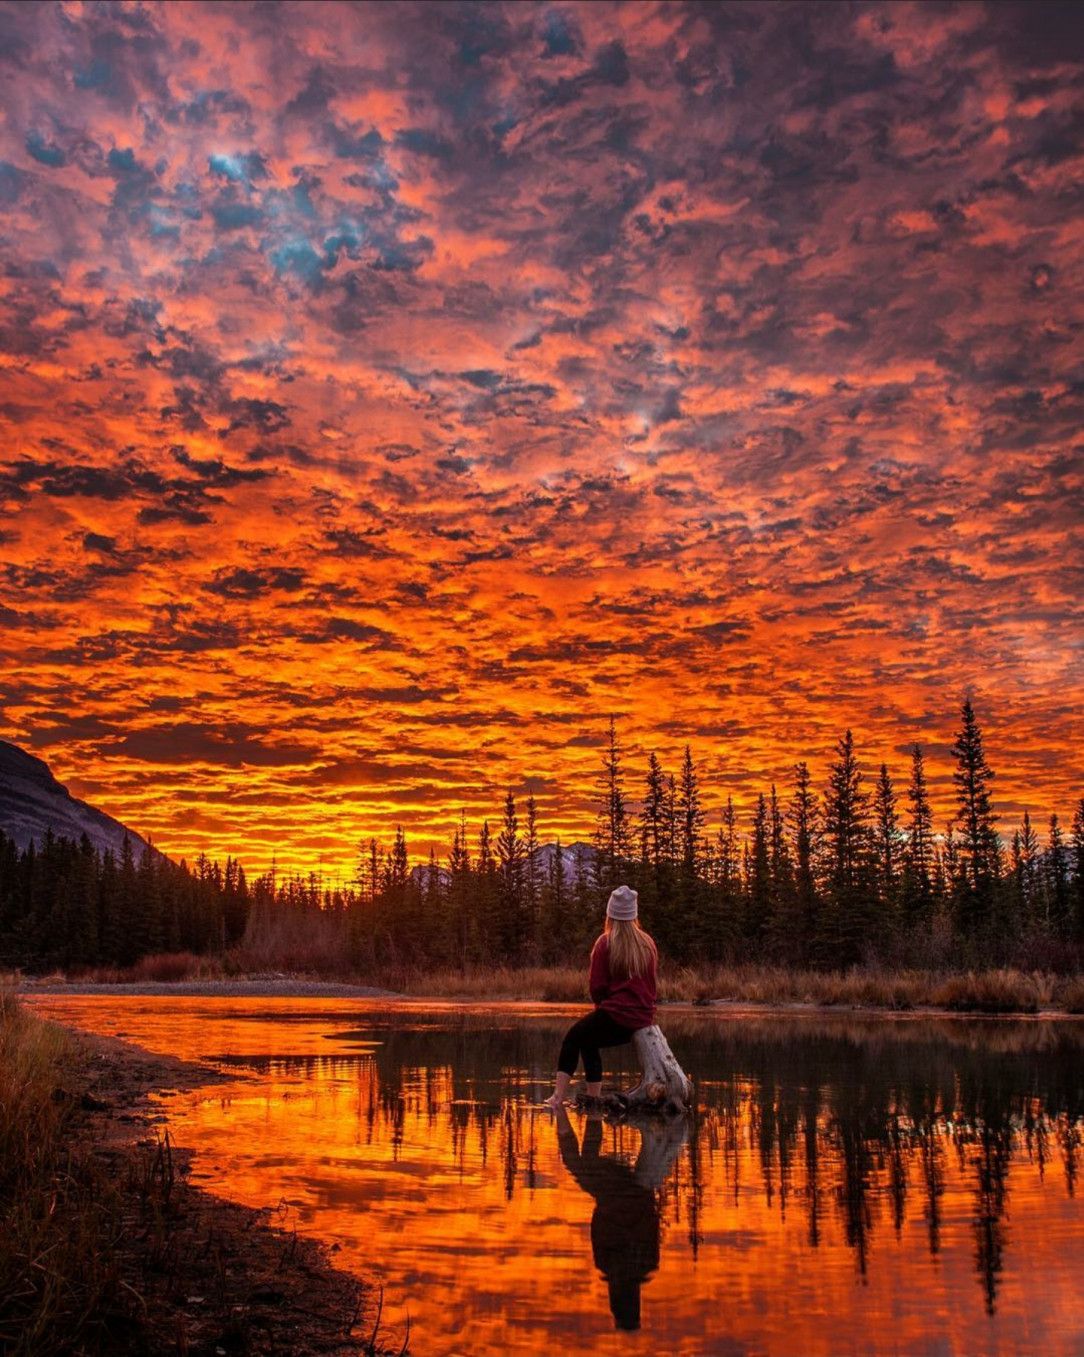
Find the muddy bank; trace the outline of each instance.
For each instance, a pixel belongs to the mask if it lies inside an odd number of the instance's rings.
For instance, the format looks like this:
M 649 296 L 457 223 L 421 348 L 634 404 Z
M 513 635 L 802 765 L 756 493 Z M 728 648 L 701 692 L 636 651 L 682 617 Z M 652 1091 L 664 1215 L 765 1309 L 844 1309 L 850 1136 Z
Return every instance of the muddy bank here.
M 192 1154 L 169 1137 L 162 1109 L 149 1095 L 170 1090 L 188 1090 L 227 1081 L 227 1077 L 208 1067 L 150 1053 L 123 1040 L 71 1033 L 76 1058 L 55 1097 L 73 1100 L 75 1136 L 104 1167 L 120 1198 L 114 1261 L 125 1294 L 130 1298 L 129 1314 L 115 1318 L 101 1352 L 186 1354 L 190 1357 L 229 1357 L 233 1354 L 360 1355 L 399 1352 L 403 1344 L 377 1332 L 379 1296 L 356 1277 L 334 1268 L 331 1249 L 297 1234 L 287 1209 L 271 1204 L 259 1211 L 225 1200 L 191 1184 Z
M 107 995 L 130 996 L 216 997 L 263 998 L 274 997 L 299 998 L 303 997 L 343 999 L 358 998 L 400 998 L 405 997 L 392 990 L 362 985 L 285 977 L 259 977 L 167 982 L 143 981 L 103 983 L 41 979 L 22 979 L 17 991 L 28 998 L 36 994 L 50 994 L 80 996 Z
M 558 1012 L 589 1007 L 589 999 L 544 999 L 529 993 L 484 997 L 452 991 L 438 994 L 408 993 L 360 985 L 285 977 L 278 979 L 232 979 L 168 982 L 92 983 L 24 979 L 18 987 L 19 996 L 32 1000 L 34 996 L 71 996 L 247 998 L 280 998 L 381 999 L 394 1000 L 397 1006 L 459 1006 L 469 1010 L 515 1008 L 526 1006 Z M 661 1023 L 667 1013 L 711 1012 L 732 1017 L 798 1016 L 825 1017 L 836 1015 L 875 1017 L 904 1021 L 925 1018 L 964 1019 L 975 1018 L 1044 1021 L 1084 1020 L 1084 1012 L 1056 1008 L 983 1010 L 980 1006 L 952 1008 L 929 1004 L 898 1005 L 800 1000 L 761 1001 L 741 998 L 714 998 L 694 1000 L 660 1000 L 658 1006 Z

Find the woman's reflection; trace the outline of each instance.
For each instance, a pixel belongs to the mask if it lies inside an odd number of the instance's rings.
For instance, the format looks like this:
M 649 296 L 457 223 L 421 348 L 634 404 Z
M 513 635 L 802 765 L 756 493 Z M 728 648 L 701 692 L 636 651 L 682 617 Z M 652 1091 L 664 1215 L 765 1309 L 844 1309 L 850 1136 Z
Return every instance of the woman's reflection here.
M 608 1284 L 610 1305 L 617 1330 L 637 1330 L 640 1326 L 640 1289 L 659 1264 L 660 1226 L 657 1192 L 685 1142 L 688 1127 L 684 1118 L 674 1124 L 638 1127 L 643 1142 L 634 1167 L 617 1158 L 601 1154 L 603 1123 L 600 1118 L 588 1118 L 581 1145 L 563 1105 L 555 1113 L 561 1158 L 577 1183 L 596 1203 L 590 1226 L 594 1262 Z

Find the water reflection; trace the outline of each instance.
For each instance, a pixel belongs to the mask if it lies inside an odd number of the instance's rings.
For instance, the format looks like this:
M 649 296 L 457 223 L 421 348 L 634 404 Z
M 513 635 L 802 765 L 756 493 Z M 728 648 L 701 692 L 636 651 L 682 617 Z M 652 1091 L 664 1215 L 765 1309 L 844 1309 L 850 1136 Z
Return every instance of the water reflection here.
M 659 1266 L 660 1212 L 656 1194 L 668 1175 L 688 1136 L 687 1119 L 657 1124 L 647 1123 L 634 1127 L 642 1142 L 634 1165 L 615 1153 L 603 1153 L 603 1118 L 588 1116 L 581 1143 L 563 1107 L 555 1116 L 561 1160 L 579 1187 L 596 1201 L 589 1228 L 594 1265 L 607 1283 L 610 1307 L 617 1330 L 639 1330 L 641 1322 L 640 1290 L 643 1284 Z
M 760 1019 L 664 1014 L 677 1058 L 697 1078 L 697 1113 L 690 1121 L 649 1129 L 539 1112 L 566 1014 L 549 1011 L 383 1009 L 323 1001 L 291 1005 L 133 1000 L 107 1007 L 59 999 L 50 1009 L 100 1031 L 124 1030 L 150 1048 L 209 1059 L 239 1076 L 226 1087 L 168 1100 L 179 1138 L 199 1150 L 198 1167 L 214 1187 L 256 1204 L 290 1201 L 303 1228 L 340 1244 L 342 1261 L 382 1277 L 395 1315 L 411 1314 L 416 1351 L 428 1354 L 530 1354 L 570 1345 L 593 1353 L 757 1354 L 921 1353 L 967 1357 L 1019 1351 L 1084 1352 L 1084 1323 L 1077 1300 L 1084 1236 L 1076 1186 L 1084 1111 L 1084 1027 L 1077 1024 Z M 612 1052 L 607 1077 L 633 1083 L 632 1056 Z

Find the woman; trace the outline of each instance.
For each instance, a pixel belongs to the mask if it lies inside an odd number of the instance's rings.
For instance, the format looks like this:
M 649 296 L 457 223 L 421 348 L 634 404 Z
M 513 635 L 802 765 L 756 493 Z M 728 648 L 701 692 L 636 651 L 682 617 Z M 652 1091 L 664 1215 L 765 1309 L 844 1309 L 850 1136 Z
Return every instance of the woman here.
M 555 1091 L 544 1105 L 555 1110 L 564 1103 L 581 1054 L 583 1059 L 587 1097 L 598 1098 L 601 1093 L 602 1067 L 600 1049 L 628 1043 L 638 1029 L 650 1026 L 655 1022 L 657 951 L 654 941 L 637 923 L 638 893 L 624 885 L 612 891 L 607 905 L 605 930 L 595 943 L 590 957 L 589 994 L 596 1007 L 592 1013 L 574 1023 L 566 1035 L 559 1054 Z

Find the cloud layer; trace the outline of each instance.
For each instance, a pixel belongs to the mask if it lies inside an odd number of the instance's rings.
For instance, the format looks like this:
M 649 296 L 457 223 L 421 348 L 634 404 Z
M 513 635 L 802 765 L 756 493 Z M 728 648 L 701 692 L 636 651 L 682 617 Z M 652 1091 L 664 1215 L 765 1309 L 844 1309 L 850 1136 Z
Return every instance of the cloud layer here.
M 1073 5 L 83 4 L 0 6 L 0 421 L 2 733 L 43 753 L 61 776 L 176 854 L 234 849 L 259 866 L 273 851 L 301 866 L 346 864 L 357 838 L 404 823 L 413 847 L 443 839 L 461 804 L 475 824 L 511 787 L 536 791 L 547 835 L 585 832 L 603 727 L 615 711 L 637 772 L 652 747 L 672 767 L 689 739 L 715 804 L 730 791 L 741 806 L 803 756 L 821 773 L 837 732 L 851 725 L 865 757 L 904 773 L 908 742 L 928 742 L 943 815 L 951 805 L 948 752 L 959 697 L 970 688 L 984 720 L 1006 825 L 1024 808 L 1067 812 L 1080 792 L 1082 415 L 1084 27 Z

